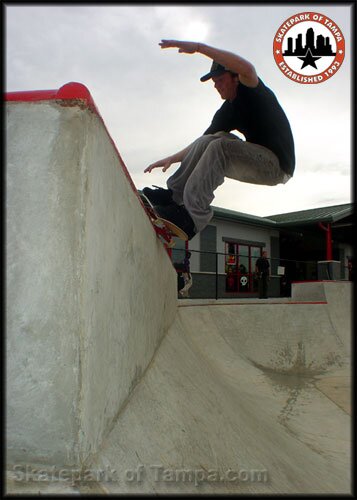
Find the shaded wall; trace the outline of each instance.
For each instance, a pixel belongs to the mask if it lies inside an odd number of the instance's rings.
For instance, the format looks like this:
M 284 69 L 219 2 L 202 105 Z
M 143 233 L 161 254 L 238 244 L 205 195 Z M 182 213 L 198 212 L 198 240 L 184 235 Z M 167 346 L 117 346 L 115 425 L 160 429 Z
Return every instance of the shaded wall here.
M 97 451 L 125 401 L 148 364 L 176 313 L 176 274 L 141 205 L 119 156 L 99 115 L 83 105 L 57 101 L 13 102 L 7 104 L 7 235 L 6 261 L 7 269 L 7 374 L 7 435 L 8 461 L 66 464 L 78 464 Z

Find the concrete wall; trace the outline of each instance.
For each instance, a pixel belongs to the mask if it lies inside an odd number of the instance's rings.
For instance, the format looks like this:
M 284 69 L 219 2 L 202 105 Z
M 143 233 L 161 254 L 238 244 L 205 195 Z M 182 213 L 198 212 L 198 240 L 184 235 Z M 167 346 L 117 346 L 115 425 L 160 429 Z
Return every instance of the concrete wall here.
M 260 228 L 243 224 L 239 224 L 232 222 L 218 221 L 216 222 L 217 230 L 217 251 L 221 253 L 225 253 L 225 244 L 222 238 L 233 238 L 233 239 L 264 243 L 264 248 L 268 253 L 268 257 L 271 258 L 271 236 L 279 237 L 279 232 L 275 230 Z M 219 266 L 219 272 L 224 272 L 224 262 L 222 261 Z
M 268 253 L 268 257 L 271 257 L 271 238 L 275 237 L 279 238 L 279 232 L 273 229 L 258 228 L 258 227 L 226 221 L 218 220 L 213 218 L 209 225 L 217 227 L 216 252 L 224 254 L 226 250 L 223 238 L 230 238 L 240 240 L 245 240 L 255 242 L 264 243 L 264 248 Z M 193 252 L 190 260 L 191 262 L 191 270 L 194 272 L 200 272 L 200 258 L 198 253 Z M 189 242 L 190 250 L 203 252 L 205 249 L 201 248 L 199 234 Z M 224 259 L 221 255 L 219 259 L 219 264 L 218 273 L 224 273 Z
M 194 238 L 189 243 L 189 250 L 191 251 L 190 268 L 193 275 L 193 285 L 190 291 L 190 298 L 216 298 L 216 279 L 215 275 L 216 267 L 216 258 L 213 252 L 218 252 L 218 297 L 222 298 L 226 297 L 231 298 L 235 296 L 242 296 L 242 292 L 234 294 L 225 292 L 226 287 L 225 282 L 226 278 L 225 269 L 225 257 L 226 247 L 224 238 L 230 238 L 237 241 L 244 241 L 255 242 L 263 247 L 268 252 L 268 256 L 271 260 L 272 272 L 272 276 L 269 286 L 269 297 L 280 297 L 280 282 L 281 278 L 275 274 L 278 263 L 279 265 L 278 252 L 279 232 L 273 229 L 261 228 L 249 225 L 213 219 L 205 230 Z M 253 297 L 252 291 L 248 296 Z M 208 230 L 208 234 L 203 234 Z
M 7 103 L 7 206 L 6 262 L 7 268 L 7 367 L 6 378 L 7 400 L 7 462 L 31 462 L 62 465 L 79 464 L 99 449 L 103 439 L 110 429 L 120 409 L 147 366 L 176 313 L 176 274 L 162 244 L 158 239 L 125 173 L 125 169 L 100 117 L 85 107 L 57 101 L 15 102 Z

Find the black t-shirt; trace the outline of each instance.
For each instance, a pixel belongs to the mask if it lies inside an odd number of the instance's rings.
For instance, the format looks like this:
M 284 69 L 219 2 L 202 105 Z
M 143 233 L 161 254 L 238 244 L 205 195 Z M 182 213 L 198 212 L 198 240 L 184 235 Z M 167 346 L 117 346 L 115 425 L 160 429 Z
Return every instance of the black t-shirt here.
M 258 87 L 252 88 L 248 87 L 239 82 L 237 89 L 237 95 L 233 102 L 226 100 L 219 110 L 215 114 L 209 128 L 205 131 L 204 135 L 211 134 L 221 131 L 229 132 L 233 130 L 237 130 L 245 136 L 246 141 L 264 146 L 272 151 L 278 157 L 281 169 L 290 175 L 294 173 L 295 163 L 294 142 L 289 122 L 274 93 L 259 79 Z
M 270 266 L 268 259 L 263 257 L 259 257 L 256 262 L 256 266 L 260 272 L 267 274 Z

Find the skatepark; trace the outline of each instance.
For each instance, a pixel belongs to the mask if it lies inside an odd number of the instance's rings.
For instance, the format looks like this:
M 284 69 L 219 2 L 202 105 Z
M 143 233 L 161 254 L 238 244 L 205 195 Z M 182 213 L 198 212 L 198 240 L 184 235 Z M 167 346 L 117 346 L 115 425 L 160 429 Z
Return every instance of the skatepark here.
M 264 494 L 350 494 L 352 490 L 351 371 L 352 282 L 343 281 L 322 281 L 293 284 L 291 297 L 278 299 L 177 300 L 176 272 L 145 211 L 126 166 L 86 87 L 72 82 L 56 90 L 7 94 L 6 101 L 7 193 L 6 272 L 6 488 L 8 494 Z

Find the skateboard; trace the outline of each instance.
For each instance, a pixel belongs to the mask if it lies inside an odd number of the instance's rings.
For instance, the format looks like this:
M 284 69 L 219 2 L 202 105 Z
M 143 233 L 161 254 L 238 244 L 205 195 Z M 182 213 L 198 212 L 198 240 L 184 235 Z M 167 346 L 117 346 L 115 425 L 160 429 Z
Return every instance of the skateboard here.
M 175 244 L 174 238 L 176 237 L 184 241 L 188 240 L 187 234 L 181 229 L 173 223 L 159 216 L 154 207 L 150 201 L 143 193 L 139 193 L 140 198 L 155 230 L 159 237 L 163 238 L 165 245 L 169 248 L 173 248 Z

